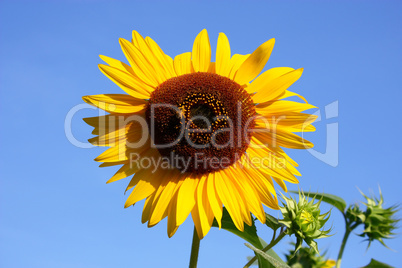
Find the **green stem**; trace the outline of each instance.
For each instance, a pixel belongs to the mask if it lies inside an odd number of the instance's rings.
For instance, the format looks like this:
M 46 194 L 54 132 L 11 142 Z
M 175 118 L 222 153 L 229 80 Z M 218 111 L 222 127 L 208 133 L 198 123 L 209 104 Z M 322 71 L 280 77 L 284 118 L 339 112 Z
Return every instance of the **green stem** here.
M 345 248 L 347 240 L 351 232 L 351 230 L 347 227 L 343 238 L 341 246 L 339 251 L 338 258 L 336 264 L 336 268 L 340 268 L 343 252 Z
M 348 238 L 350 234 L 359 224 L 360 223 L 353 224 L 355 225 L 350 225 L 350 223 L 345 219 L 346 229 L 342 242 L 338 255 L 337 261 L 336 264 L 336 268 L 340 268 L 341 267 L 341 263 L 343 254 L 346 244 Z
M 196 268 L 197 266 L 200 243 L 200 240 L 197 233 L 195 226 L 194 228 L 192 244 L 190 260 L 189 268 Z
M 264 248 L 261 250 L 264 252 L 266 252 L 276 245 L 286 234 L 285 235 L 285 231 L 286 230 L 282 231 L 276 239 L 272 239 L 270 243 Z M 257 259 L 257 255 L 256 255 L 243 267 L 246 268 L 247 268 L 251 266 Z

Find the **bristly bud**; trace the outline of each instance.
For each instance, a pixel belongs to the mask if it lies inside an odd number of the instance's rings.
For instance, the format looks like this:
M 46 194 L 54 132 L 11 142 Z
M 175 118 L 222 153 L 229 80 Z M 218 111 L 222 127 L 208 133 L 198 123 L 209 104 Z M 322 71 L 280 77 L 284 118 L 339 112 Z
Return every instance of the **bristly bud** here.
M 363 223 L 365 220 L 366 219 L 365 214 L 360 208 L 358 204 L 352 204 L 354 205 L 350 205 L 346 211 L 346 215 L 345 215 L 349 223 L 354 223 L 358 225 Z
M 283 207 L 279 207 L 283 216 L 283 220 L 278 221 L 287 227 L 286 233 L 291 236 L 293 234 L 296 236 L 297 240 L 295 248 L 295 253 L 301 248 L 303 240 L 318 253 L 317 243 L 313 240 L 316 239 L 327 237 L 331 229 L 323 230 L 325 224 L 329 218 L 329 212 L 320 215 L 320 207 L 321 200 L 314 204 L 315 198 L 309 201 L 302 192 L 299 192 L 299 199 L 298 203 L 293 197 L 288 198 L 283 195 L 282 196 L 285 202 L 282 201 Z
M 365 195 L 361 192 L 361 193 L 365 198 L 368 203 L 363 203 L 367 208 L 362 219 L 364 226 L 364 232 L 359 236 L 366 237 L 369 242 L 368 247 L 369 247 L 372 241 L 377 240 L 386 247 L 388 248 L 384 243 L 383 239 L 388 239 L 393 238 L 394 233 L 393 231 L 397 228 L 396 224 L 398 223 L 400 219 L 395 219 L 394 214 L 399 210 L 397 206 L 392 206 L 388 208 L 383 208 L 383 197 L 380 188 L 379 190 L 380 198 L 378 199 L 374 197 L 370 198 Z
M 325 258 L 325 252 L 320 255 L 310 248 L 305 247 L 301 247 L 297 254 L 293 249 L 286 255 L 287 264 L 292 268 L 330 268 L 335 267 L 336 261 Z

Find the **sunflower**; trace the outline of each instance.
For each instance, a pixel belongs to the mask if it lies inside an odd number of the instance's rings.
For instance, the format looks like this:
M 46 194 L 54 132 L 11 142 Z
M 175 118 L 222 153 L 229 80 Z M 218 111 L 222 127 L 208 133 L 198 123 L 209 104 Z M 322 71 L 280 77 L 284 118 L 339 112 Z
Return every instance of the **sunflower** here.
M 85 122 L 94 127 L 93 134 L 97 136 L 88 140 L 94 145 L 110 147 L 94 160 L 102 162 L 101 167 L 122 165 L 107 183 L 133 176 L 125 191 L 131 191 L 124 206 L 131 206 L 145 198 L 142 221 L 152 227 L 167 217 L 168 236 L 171 237 L 191 213 L 199 238 L 203 238 L 209 231 L 214 218 L 221 227 L 223 205 L 227 210 L 238 230 L 244 231 L 244 223 L 252 225 L 252 213 L 261 222 L 265 223 L 265 213 L 262 204 L 273 209 L 279 209 L 277 197 L 274 187 L 274 180 L 284 191 L 288 191 L 284 182 L 299 183 L 296 177 L 301 175 L 296 169 L 297 165 L 284 151 L 281 147 L 302 149 L 310 148 L 314 145 L 292 132 L 314 131 L 312 124 L 316 117 L 302 112 L 313 107 L 301 96 L 286 89 L 302 76 L 303 69 L 294 69 L 287 67 L 272 68 L 259 75 L 269 58 L 276 40 L 272 39 L 259 46 L 251 55 L 231 54 L 229 42 L 225 34 L 220 33 L 218 37 L 215 62 L 211 62 L 211 47 L 207 32 L 204 28 L 196 37 L 192 51 L 178 55 L 173 59 L 164 53 L 154 40 L 149 37 L 144 38 L 134 30 L 131 41 L 120 39 L 120 44 L 129 64 L 104 56 L 99 57 L 108 64 L 99 64 L 100 70 L 128 94 L 107 94 L 84 96 L 82 100 L 109 113 L 104 116 L 85 118 Z M 294 96 L 301 98 L 303 103 L 283 99 Z

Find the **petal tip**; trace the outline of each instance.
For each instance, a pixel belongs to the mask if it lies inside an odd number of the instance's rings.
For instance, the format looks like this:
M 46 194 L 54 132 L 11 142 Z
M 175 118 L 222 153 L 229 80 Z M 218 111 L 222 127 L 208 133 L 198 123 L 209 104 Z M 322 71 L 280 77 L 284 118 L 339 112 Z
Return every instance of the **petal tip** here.
M 129 206 L 134 205 L 126 202 L 124 206 L 124 208 L 128 208 Z
M 133 44 L 131 42 L 123 38 L 119 38 L 119 44 L 122 46 L 127 46 L 128 42 L 130 44 Z
M 87 103 L 89 104 L 93 104 L 92 103 L 90 99 L 90 96 L 88 95 L 84 96 L 82 96 L 82 100 Z
M 103 71 L 105 66 L 108 66 L 104 64 L 98 64 L 98 68 L 102 71 Z

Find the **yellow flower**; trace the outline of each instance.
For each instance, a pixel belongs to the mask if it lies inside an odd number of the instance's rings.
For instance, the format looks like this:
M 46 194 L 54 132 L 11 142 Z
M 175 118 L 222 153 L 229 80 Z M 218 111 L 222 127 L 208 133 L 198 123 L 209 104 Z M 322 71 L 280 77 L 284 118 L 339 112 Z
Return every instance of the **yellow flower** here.
M 331 259 L 332 260 L 329 260 L 325 261 L 325 262 L 322 267 L 323 268 L 331 268 L 335 267 L 336 263 L 336 261 Z
M 221 32 L 218 38 L 215 62 L 211 62 L 211 47 L 207 32 L 204 28 L 195 39 L 192 51 L 181 54 L 172 59 L 149 37 L 143 38 L 138 32 L 133 31 L 132 41 L 120 39 L 120 44 L 129 64 L 104 56 L 100 57 L 109 65 L 99 64 L 100 70 L 128 94 L 108 94 L 84 96 L 84 101 L 111 113 L 107 115 L 83 119 L 96 129 L 92 132 L 97 136 L 89 140 L 94 145 L 111 147 L 94 160 L 102 162 L 101 167 L 123 165 L 108 182 L 112 182 L 132 176 L 126 191 L 132 190 L 124 206 L 130 206 L 146 198 L 141 221 L 152 227 L 168 216 L 168 234 L 170 238 L 191 213 L 199 238 L 203 238 L 208 232 L 215 217 L 220 227 L 223 205 L 227 209 L 237 228 L 243 231 L 244 223 L 252 225 L 251 211 L 261 222 L 265 222 L 265 214 L 262 204 L 274 209 L 279 209 L 273 180 L 286 191 L 285 181 L 299 183 L 295 176 L 301 176 L 296 169 L 297 164 L 280 147 L 304 149 L 314 145 L 292 132 L 314 131 L 312 123 L 317 117 L 301 112 L 314 107 L 306 102 L 302 103 L 282 99 L 293 96 L 303 97 L 286 89 L 299 79 L 303 70 L 285 67 L 273 68 L 259 75 L 269 58 L 274 45 L 274 39 L 265 42 L 251 54 L 245 55 L 236 54 L 232 55 L 227 37 Z

